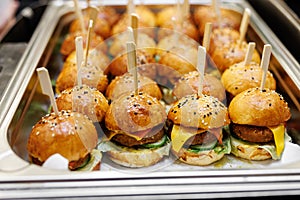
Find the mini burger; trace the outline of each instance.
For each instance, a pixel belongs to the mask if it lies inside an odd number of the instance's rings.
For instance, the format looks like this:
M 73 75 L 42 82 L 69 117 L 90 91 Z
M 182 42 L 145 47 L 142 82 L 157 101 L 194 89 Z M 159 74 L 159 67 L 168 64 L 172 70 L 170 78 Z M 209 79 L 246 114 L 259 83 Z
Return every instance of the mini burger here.
M 182 98 L 173 105 L 168 114 L 168 121 L 169 133 L 172 144 L 172 151 L 179 160 L 191 165 L 199 165 L 201 166 L 208 165 L 221 159 L 226 154 L 230 154 L 230 143 L 228 137 L 223 136 L 222 128 L 230 122 L 228 115 L 227 108 L 215 97 L 205 95 L 199 96 L 196 93 L 191 95 L 188 95 Z
M 127 93 L 134 90 L 134 76 L 130 73 L 128 72 L 124 74 L 116 77 L 111 81 L 106 90 L 106 96 L 108 100 L 113 101 L 122 95 L 122 94 Z M 146 93 L 153 97 L 157 98 L 159 101 L 162 97 L 162 94 L 160 89 L 156 82 L 149 78 L 138 73 L 138 87 L 140 92 Z
M 173 94 L 179 99 L 187 95 L 194 94 L 198 92 L 199 82 L 199 74 L 197 71 L 193 71 L 183 75 L 175 84 L 173 90 Z M 213 96 L 217 98 L 221 101 L 223 101 L 224 100 L 226 96 L 224 87 L 220 80 L 216 77 L 211 74 L 204 74 L 203 88 L 202 93 L 208 95 Z
M 27 148 L 30 161 L 35 164 L 41 165 L 51 156 L 55 154 L 59 154 L 67 159 L 69 162 L 68 166 L 70 170 L 90 171 L 99 169 L 102 156 L 101 152 L 95 149 L 98 142 L 98 137 L 96 129 L 92 121 L 86 116 L 80 113 L 62 110 L 57 116 L 54 112 L 45 116 L 38 122 L 33 127 L 28 139 Z
M 122 166 L 134 168 L 151 166 L 159 162 L 165 156 L 169 155 L 170 146 L 171 146 L 168 138 L 164 132 L 164 126 L 166 118 L 166 114 L 164 106 L 162 106 L 158 100 L 145 93 L 139 92 L 138 94 L 128 93 L 121 96 L 119 98 L 112 102 L 105 117 L 105 124 L 107 129 L 105 132 L 106 136 L 98 147 L 99 150 L 107 153 L 108 157 L 114 162 Z
M 250 62 L 249 64 L 245 65 L 245 62 L 241 62 L 233 65 L 228 68 L 230 69 L 226 69 L 222 75 L 221 80 L 223 84 L 225 89 L 229 94 L 231 96 L 235 96 L 243 91 L 248 89 L 251 88 L 259 87 L 261 83 L 262 79 L 263 70 L 258 63 L 254 62 Z M 276 81 L 273 75 L 270 71 L 267 71 L 267 73 L 265 83 L 265 88 L 270 88 L 268 89 L 275 90 L 276 88 Z
M 229 114 L 232 122 L 230 126 L 232 152 L 235 156 L 251 160 L 261 160 L 272 159 L 276 160 L 280 159 L 285 145 L 285 123 L 291 116 L 290 110 L 287 103 L 282 96 L 273 90 L 267 89 L 251 88 L 239 94 L 233 98 L 229 106 Z
M 106 112 L 108 108 L 108 102 L 102 93 L 95 89 L 96 88 L 91 88 L 86 85 L 82 85 L 80 86 L 76 86 L 72 88 L 67 89 L 63 91 L 58 95 L 56 99 L 56 103 L 58 108 L 58 110 L 70 110 L 82 113 L 86 115 L 94 122 L 101 122 L 104 118 Z

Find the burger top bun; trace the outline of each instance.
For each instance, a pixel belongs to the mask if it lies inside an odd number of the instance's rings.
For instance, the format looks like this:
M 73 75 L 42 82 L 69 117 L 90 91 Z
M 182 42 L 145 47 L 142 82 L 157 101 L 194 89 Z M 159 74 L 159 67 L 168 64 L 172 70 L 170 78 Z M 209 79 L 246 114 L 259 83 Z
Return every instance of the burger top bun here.
M 130 93 L 125 94 L 119 97 L 119 98 L 112 102 L 107 112 L 105 119 L 105 123 L 106 127 L 110 130 L 121 130 L 128 133 L 132 133 L 149 129 L 161 124 L 165 122 L 166 118 L 166 114 L 164 106 L 155 98 L 145 93 L 139 92 L 137 95 Z
M 235 96 L 243 91 L 248 89 L 250 88 L 259 87 L 261 82 L 263 71 L 263 70 L 259 65 L 258 63 L 254 62 L 250 62 L 250 64 L 246 65 L 245 66 L 244 62 L 241 62 L 233 65 L 222 74 L 222 76 L 221 80 L 226 90 L 234 96 Z M 265 88 L 270 88 L 268 89 L 275 90 L 276 88 L 276 82 L 271 72 L 268 71 L 266 77 Z
M 94 88 L 91 88 L 86 85 L 81 85 L 83 86 L 76 86 L 72 88 L 69 88 L 65 90 L 58 95 L 56 99 L 57 106 L 59 110 L 71 110 L 82 113 L 86 115 L 94 122 L 101 122 L 103 119 L 108 108 L 108 103 L 106 99 L 103 94 Z
M 174 85 L 173 94 L 179 99 L 187 95 L 197 93 L 199 84 L 199 74 L 197 71 L 193 71 L 183 75 Z M 204 94 L 213 96 L 217 98 L 222 102 L 225 98 L 225 90 L 220 80 L 214 76 L 210 74 L 205 74 L 204 76 L 202 93 Z
M 228 115 L 227 108 L 216 98 L 211 96 L 203 95 L 201 97 L 196 94 L 192 94 L 194 95 L 189 95 L 184 97 L 175 103 L 169 112 L 168 117 L 169 120 L 173 121 L 174 124 L 176 124 L 188 127 L 195 127 L 201 129 L 205 129 L 217 128 L 225 125 L 230 122 Z
M 83 158 L 95 148 L 97 144 L 98 140 L 96 129 L 92 122 L 83 114 L 69 111 L 61 111 L 58 116 L 54 113 L 47 115 L 40 120 L 33 128 L 28 139 L 27 148 L 29 155 L 43 162 L 49 157 L 54 154 L 58 153 L 70 161 L 76 161 Z
M 259 88 L 251 88 L 239 94 L 233 98 L 229 106 L 229 111 L 231 120 L 235 123 L 240 124 L 259 126 L 276 126 L 281 123 L 285 122 L 289 119 L 291 115 L 290 110 L 287 103 L 282 96 L 273 90 L 266 89 L 262 90 Z
M 108 99 L 113 101 L 123 94 L 134 90 L 134 78 L 132 74 L 130 73 L 125 73 L 124 75 L 120 76 L 118 76 L 114 79 L 111 82 L 108 86 L 106 90 L 106 96 Z M 145 76 L 142 76 L 138 74 L 138 81 L 139 91 L 146 93 L 158 99 L 158 100 L 162 98 L 162 94 L 161 91 L 156 82 Z

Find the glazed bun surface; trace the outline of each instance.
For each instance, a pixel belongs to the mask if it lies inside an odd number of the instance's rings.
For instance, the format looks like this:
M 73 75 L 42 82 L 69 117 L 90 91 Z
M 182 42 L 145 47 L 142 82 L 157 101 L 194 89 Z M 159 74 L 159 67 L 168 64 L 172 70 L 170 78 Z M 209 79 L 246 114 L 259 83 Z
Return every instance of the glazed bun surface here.
M 144 75 L 152 79 L 156 79 L 156 69 L 155 65 L 154 54 L 149 54 L 149 51 L 145 48 L 143 49 L 139 49 L 136 51 L 136 55 L 137 65 L 139 73 L 144 73 L 141 75 Z M 112 76 L 120 76 L 126 73 L 127 72 L 128 64 L 128 56 L 125 52 L 125 54 L 119 56 L 112 60 L 112 61 L 109 65 L 109 71 Z
M 78 31 L 77 32 L 73 32 L 68 34 L 65 39 L 62 43 L 60 50 L 60 53 L 64 56 L 66 57 L 75 50 L 75 38 L 79 36 L 82 36 L 83 38 L 83 44 L 85 48 L 86 46 L 86 34 Z M 101 36 L 97 35 L 93 32 L 91 34 L 90 44 L 90 48 L 99 48 L 99 46 L 101 43 L 101 47 L 100 49 L 104 51 L 105 52 L 107 51 L 107 47 L 105 43 L 103 43 L 103 39 Z
M 238 41 L 240 36 L 239 31 L 236 30 L 228 27 L 224 28 L 218 28 L 213 30 L 211 34 L 210 45 L 209 51 L 211 55 L 215 49 L 215 48 L 223 46 L 231 43 L 235 41 Z
M 173 90 L 173 94 L 179 99 L 187 95 L 194 94 L 198 93 L 199 79 L 199 74 L 197 71 L 193 71 L 183 75 L 175 84 Z M 205 74 L 204 76 L 203 87 L 202 93 L 208 95 L 213 96 L 217 98 L 221 101 L 225 100 L 226 93 L 225 95 L 225 90 L 220 80 L 218 79 L 214 76 L 209 74 Z
M 276 126 L 287 121 L 291 115 L 290 110 L 287 103 L 282 96 L 273 90 L 266 89 L 262 90 L 258 88 L 251 88 L 239 94 L 233 98 L 229 106 L 230 119 L 231 119 L 233 123 L 240 124 L 259 126 Z
M 90 66 L 88 62 L 88 66 L 80 67 L 82 83 L 95 88 L 101 92 L 103 92 L 107 89 L 108 81 L 107 76 L 103 73 L 102 69 L 97 66 L 93 65 Z M 65 63 L 63 68 L 56 81 L 56 92 L 59 93 L 66 89 L 74 87 L 77 83 L 77 68 L 75 63 L 67 62 L 69 63 Z
M 242 62 L 233 65 L 222 74 L 221 80 L 226 90 L 227 91 L 234 96 L 235 96 L 243 91 L 248 89 L 250 88 L 259 87 L 261 82 L 263 71 L 261 67 L 260 67 L 258 63 L 252 62 L 248 65 L 246 65 Z M 268 89 L 275 90 L 276 88 L 276 82 L 272 74 L 268 70 L 266 78 L 265 87 L 266 88 L 270 88 Z
M 110 25 L 106 20 L 99 18 L 98 17 L 94 25 L 93 31 L 98 35 L 99 35 L 104 38 L 108 38 L 110 35 L 110 29 L 111 29 Z M 75 19 L 70 25 L 69 32 L 72 32 L 81 31 L 81 23 L 79 19 Z M 88 15 L 85 15 L 83 21 L 84 19 L 84 25 L 87 31 L 89 25 L 89 21 L 90 19 Z
M 120 130 L 129 133 L 135 133 L 135 132 L 147 130 L 164 123 L 166 119 L 166 114 L 164 106 L 155 98 L 145 93 L 139 92 L 139 94 L 135 95 L 132 93 L 127 93 L 119 97 L 119 98 L 112 102 L 108 110 L 105 118 L 105 122 L 106 128 L 113 131 Z
M 119 55 L 125 54 L 127 52 L 126 47 L 126 42 L 129 41 L 130 37 L 129 36 L 130 32 L 128 31 L 121 33 L 113 37 L 113 41 L 109 49 L 109 53 L 113 56 L 115 57 Z M 142 50 L 146 51 L 146 53 L 150 55 L 154 55 L 155 53 L 156 42 L 155 42 L 153 38 L 149 37 L 148 35 L 143 33 L 139 33 L 137 40 L 137 51 Z
M 82 114 L 69 111 L 61 111 L 57 116 L 54 112 L 42 118 L 33 128 L 28 139 L 27 148 L 29 155 L 37 159 L 41 162 L 43 162 L 49 158 L 52 154 L 58 153 L 70 161 L 76 161 L 84 157 L 92 151 L 96 147 L 98 140 L 97 132 L 94 125 L 86 116 Z
M 227 109 L 217 98 L 210 96 L 202 95 L 202 97 L 198 97 L 197 93 L 192 95 L 189 95 L 184 97 L 175 103 L 171 109 L 168 114 L 168 119 L 172 121 L 175 124 L 181 125 L 187 127 L 196 127 L 200 129 L 208 129 L 221 127 L 229 123 L 229 119 Z
M 78 112 L 80 112 L 86 115 L 94 122 L 101 122 L 103 119 L 108 108 L 108 103 L 106 99 L 103 94 L 94 88 L 91 88 L 85 85 L 81 85 L 83 86 L 75 86 L 75 87 L 64 90 L 56 99 L 57 106 L 59 110 L 72 110 Z
M 110 60 L 107 55 L 103 53 L 103 52 L 96 49 L 90 49 L 89 52 L 87 62 L 87 64 L 91 66 L 93 65 L 99 67 L 105 73 L 103 74 L 107 74 L 108 68 L 108 66 L 110 62 Z M 73 51 L 66 59 L 64 64 L 68 63 L 72 63 L 76 64 L 76 51 Z M 85 51 L 84 49 L 84 55 L 85 53 L 86 49 Z
M 246 42 L 242 42 L 241 46 L 238 42 L 234 42 L 226 45 L 215 48 L 215 49 L 211 56 L 212 59 L 215 63 L 220 71 L 223 72 L 231 66 L 236 63 L 242 62 L 244 59 L 246 55 L 248 45 Z M 260 63 L 260 57 L 257 51 L 255 49 L 252 57 L 252 61 L 259 63 Z
M 128 73 L 125 74 L 121 76 L 118 76 L 114 79 L 111 82 L 108 86 L 106 92 L 106 97 L 110 100 L 114 100 L 121 96 L 122 94 L 134 91 L 134 78 L 132 74 Z M 147 77 L 138 75 L 138 79 L 139 83 L 138 82 L 139 91 L 146 93 L 153 97 L 157 98 L 158 100 L 162 98 L 162 94 L 156 82 Z

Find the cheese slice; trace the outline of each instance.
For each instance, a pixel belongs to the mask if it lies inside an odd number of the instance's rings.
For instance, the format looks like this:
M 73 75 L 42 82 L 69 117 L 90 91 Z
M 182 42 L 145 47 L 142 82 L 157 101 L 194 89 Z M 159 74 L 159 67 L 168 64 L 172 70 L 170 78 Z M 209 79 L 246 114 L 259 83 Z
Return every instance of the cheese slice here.
M 138 141 L 143 139 L 151 130 L 152 129 L 148 129 L 144 131 L 140 131 L 134 134 L 126 133 L 128 136 L 135 138 Z M 124 132 L 122 131 L 110 131 L 110 132 L 106 134 L 107 138 L 107 140 L 109 140 L 113 137 L 118 134 L 124 134 Z
M 276 152 L 277 156 L 280 156 L 284 149 L 284 142 L 285 144 L 284 138 L 285 128 L 283 124 L 278 125 L 280 126 L 272 127 L 268 127 L 272 132 L 273 134 L 276 148 Z
M 174 151 L 178 153 L 186 141 L 190 138 L 195 135 L 207 131 L 205 130 L 200 130 L 200 131 L 195 129 L 182 127 L 183 126 L 174 125 L 171 134 L 172 148 Z

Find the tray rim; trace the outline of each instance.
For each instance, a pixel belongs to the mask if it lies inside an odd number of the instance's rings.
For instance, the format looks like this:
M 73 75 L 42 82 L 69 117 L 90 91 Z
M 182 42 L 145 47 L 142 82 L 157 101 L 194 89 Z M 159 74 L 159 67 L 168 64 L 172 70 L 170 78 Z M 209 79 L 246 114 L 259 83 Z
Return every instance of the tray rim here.
M 253 169 L 211 170 L 184 172 L 180 172 L 180 176 L 177 172 L 168 172 L 167 178 L 164 172 L 156 172 L 150 173 L 145 176 L 140 174 L 121 174 L 116 172 L 110 173 L 109 177 L 104 175 L 100 172 L 86 173 L 67 173 L 41 169 L 41 168 L 20 160 L 16 169 L 9 172 L 0 167 L 0 180 L 1 188 L 13 191 L 25 187 L 34 189 L 36 184 L 44 183 L 51 181 L 54 185 L 42 186 L 43 189 L 53 189 L 51 195 L 55 195 L 55 191 L 63 191 L 70 195 L 73 195 L 67 192 L 68 184 L 64 185 L 67 189 L 59 189 L 59 183 L 63 183 L 65 180 L 69 180 L 73 183 L 70 187 L 74 188 L 79 187 L 83 180 L 90 182 L 105 182 L 105 180 L 114 180 L 119 179 L 126 180 L 124 184 L 121 188 L 130 186 L 132 179 L 137 179 L 146 178 L 151 179 L 151 183 L 155 185 L 160 183 L 159 181 L 169 178 L 187 178 L 187 181 L 197 182 L 196 187 L 202 184 L 206 185 L 208 183 L 202 181 L 203 177 L 210 181 L 210 187 L 220 184 L 213 181 L 217 178 L 220 178 L 221 182 L 233 181 L 233 187 L 244 182 L 252 186 L 248 188 L 240 186 L 240 190 L 236 190 L 240 193 L 244 191 L 251 195 L 250 191 L 261 190 L 262 195 L 271 191 L 270 188 L 264 188 L 254 187 L 256 183 L 266 184 L 283 183 L 287 186 L 300 182 L 300 163 L 290 166 L 286 169 Z M 37 49 L 45 49 L 56 25 L 61 16 L 60 14 L 65 12 L 69 9 L 64 6 L 58 7 L 54 3 L 61 1 L 53 1 L 46 10 L 41 20 L 45 24 L 49 24 L 45 30 L 44 25 L 40 23 L 31 39 L 25 52 L 17 67 L 16 71 L 11 80 L 6 90 L 0 103 L 2 112 L 0 114 L 0 161 L 3 160 L 8 156 L 14 159 L 19 158 L 10 148 L 6 135 L 9 125 L 30 80 L 36 68 L 31 66 L 36 66 L 40 58 L 43 51 L 37 51 Z M 245 0 L 236 0 L 233 2 L 239 2 L 253 10 L 254 14 L 251 16 L 252 20 L 258 20 L 258 24 L 250 23 L 254 30 L 261 34 L 264 43 L 270 43 L 278 48 L 274 49 L 273 53 L 280 64 L 284 63 L 284 69 L 294 82 L 299 89 L 300 87 L 300 81 L 296 74 L 300 75 L 300 67 L 296 68 L 299 64 L 295 60 L 273 33 L 255 12 L 251 6 Z M 300 185 L 294 185 L 291 190 L 300 195 Z M 270 33 L 267 39 L 266 35 L 260 32 L 260 27 L 265 27 L 267 33 Z M 56 13 L 55 18 L 49 17 L 54 10 Z M 142 181 L 140 184 L 147 186 L 146 182 Z M 35 182 L 30 186 L 26 185 L 29 182 Z M 9 185 L 12 183 L 18 183 L 17 186 Z M 38 55 L 31 52 L 40 52 Z M 282 187 L 282 191 L 288 188 Z M 220 191 L 219 195 L 226 191 Z M 284 58 L 281 56 L 284 51 Z M 165 183 L 164 188 L 169 184 Z M 288 66 L 294 66 L 292 69 Z M 177 185 L 183 185 L 183 182 Z M 280 191 L 280 185 L 277 189 Z M 76 194 L 81 195 L 78 191 Z M 23 80 L 18 82 L 15 80 Z

